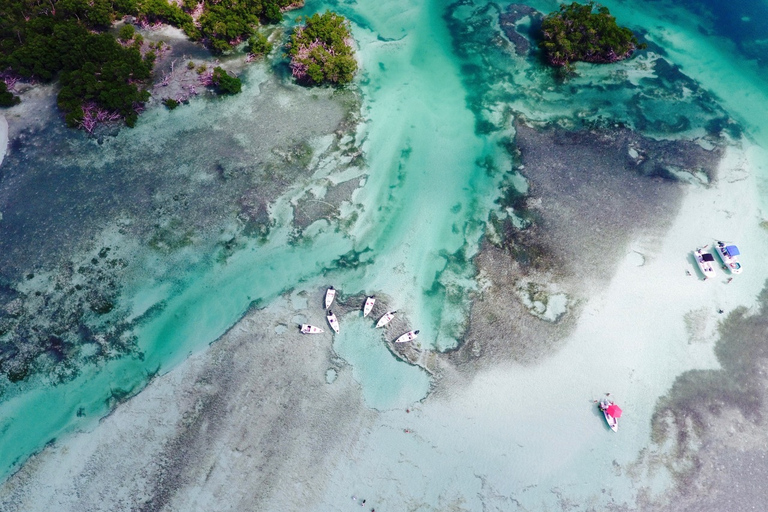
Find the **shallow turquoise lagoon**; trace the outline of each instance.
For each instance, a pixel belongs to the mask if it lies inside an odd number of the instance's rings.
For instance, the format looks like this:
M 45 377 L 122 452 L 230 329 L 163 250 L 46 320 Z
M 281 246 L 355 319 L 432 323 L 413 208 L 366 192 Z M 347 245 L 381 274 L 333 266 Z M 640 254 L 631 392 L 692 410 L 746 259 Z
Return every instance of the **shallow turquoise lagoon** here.
M 429 390 L 430 380 L 426 372 L 420 368 L 406 364 L 396 358 L 387 348 L 383 341 L 387 335 L 380 329 L 375 329 L 372 321 L 368 318 L 363 318 L 361 313 L 355 312 L 346 315 L 339 319 L 341 329 L 339 334 L 335 335 L 333 347 L 335 352 L 353 367 L 353 375 L 361 385 L 365 402 L 369 407 L 379 410 L 396 409 L 405 409 L 426 396 Z
M 285 203 L 278 203 L 273 212 L 278 222 L 266 242 L 255 242 L 221 263 L 201 262 L 166 289 L 152 281 L 127 283 L 125 302 L 146 305 L 145 295 L 163 303 L 160 312 L 136 330 L 142 358 L 122 358 L 98 368 L 84 368 L 79 378 L 56 386 L 19 392 L 2 404 L 3 460 L 5 471 L 57 435 L 89 424 L 107 410 L 106 400 L 139 390 L 151 374 L 167 371 L 188 355 L 211 343 L 237 321 L 251 304 L 261 304 L 290 288 L 331 284 L 346 292 L 373 291 L 386 293 L 421 332 L 423 346 L 449 347 L 456 344 L 467 314 L 467 300 L 446 299 L 449 292 L 455 297 L 474 287 L 472 266 L 468 262 L 482 233 L 482 223 L 496 195 L 497 176 L 487 170 L 488 159 L 509 160 L 500 147 L 474 133 L 474 115 L 466 108 L 465 91 L 438 4 L 411 5 L 405 14 L 393 17 L 379 10 L 383 5 L 371 3 L 343 13 L 362 24 L 354 29 L 360 41 L 363 64 L 364 130 L 367 184 L 355 200 L 364 205 L 364 212 L 349 232 L 321 227 L 310 241 L 289 245 L 290 227 L 285 224 Z M 424 398 L 430 385 L 424 372 L 394 360 L 383 347 L 368 354 L 348 350 L 349 358 L 362 366 L 355 371 L 372 406 L 389 407 Z M 373 353 L 390 361 L 389 374 L 402 381 L 401 390 L 390 397 L 379 394 L 379 381 L 365 373 Z M 153 116 L 135 130 L 120 133 L 126 144 L 146 142 L 156 128 L 148 123 L 168 123 L 168 116 Z M 371 263 L 348 271 L 334 269 L 333 261 L 352 251 L 363 252 L 362 259 Z M 181 136 L 187 126 L 163 126 L 163 137 Z M 461 253 L 462 265 L 447 265 L 448 258 Z M 247 102 L 249 91 L 235 101 Z M 59 404 L 54 415 L 49 413 L 53 403 Z M 232 116 L 237 114 L 235 107 L 226 109 Z M 304 9 L 324 9 L 319 4 Z
M 450 4 L 434 0 L 383 2 L 367 0 L 336 5 L 310 2 L 297 15 L 333 8 L 352 19 L 361 62 L 359 86 L 363 101 L 360 136 L 366 163 L 360 173 L 366 184 L 353 198 L 364 207 L 356 220 L 342 228 L 319 223 L 307 241 L 290 244 L 288 197 L 278 202 L 273 213 L 278 222 L 266 241 L 252 242 L 222 263 L 201 259 L 172 284 L 139 281 L 127 284 L 122 300 L 130 304 L 164 303 L 157 314 L 135 330 L 143 357 L 126 357 L 86 369 L 75 380 L 55 386 L 19 387 L 0 404 L 0 473 L 5 476 L 46 443 L 79 428 L 90 428 L 110 407 L 112 400 L 140 390 L 152 374 L 167 372 L 190 354 L 202 350 L 230 328 L 250 307 L 263 305 L 288 290 L 315 290 L 330 284 L 347 293 L 382 293 L 392 298 L 392 309 L 402 310 L 414 327 L 421 330 L 420 343 L 442 351 L 460 344 L 469 309 L 468 295 L 478 287 L 471 257 L 475 255 L 501 182 L 515 158 L 502 145 L 513 133 L 510 117 L 499 105 L 541 121 L 607 114 L 633 127 L 639 123 L 622 101 L 629 94 L 626 89 L 597 92 L 589 88 L 604 75 L 586 65 L 578 83 L 590 92 L 560 87 L 533 59 L 511 60 L 496 67 L 482 58 L 498 54 L 478 52 L 449 28 L 496 4 L 477 2 Z M 666 57 L 700 85 L 761 144 L 760 137 L 767 133 L 765 73 L 738 24 L 716 36 L 702 34 L 697 27 L 699 20 L 675 3 L 604 2 L 622 23 L 647 33 L 647 38 L 665 49 Z M 564 462 L 556 459 L 567 443 L 547 445 L 531 410 L 533 399 L 518 398 L 509 406 L 504 395 L 475 404 L 472 397 L 460 396 L 461 405 L 437 404 L 435 415 L 445 418 L 471 411 L 447 429 L 413 420 L 416 429 L 450 446 L 455 440 L 472 444 L 483 457 L 491 458 L 506 432 L 491 416 L 501 413 L 519 435 L 533 439 L 546 456 L 535 458 L 531 451 L 504 448 L 506 460 L 487 464 L 500 476 L 508 464 L 515 465 L 510 482 L 499 476 L 494 484 L 513 488 L 530 477 L 529 467 L 555 482 L 564 473 L 589 470 L 589 462 L 599 456 L 572 448 Z M 379 410 L 402 409 L 426 397 L 432 383 L 425 371 L 395 359 L 369 321 L 352 312 L 341 318 L 342 333 L 335 338 L 333 350 L 351 366 L 368 407 Z M 138 150 L 158 125 L 170 122 L 165 116 L 147 117 L 137 129 L 119 134 Z M 385 454 L 397 440 L 382 432 L 370 465 L 391 463 Z M 440 490 L 413 474 L 411 493 L 437 499 Z M 445 474 L 463 482 L 456 494 L 478 492 L 479 483 L 469 484 L 472 465 L 464 472 Z M 633 87 L 643 88 L 642 70 L 627 62 L 617 83 L 630 76 Z M 684 110 L 692 122 L 691 135 L 706 118 L 700 104 L 687 104 Z M 626 447 L 610 445 L 621 461 L 629 461 L 643 445 L 639 441 Z M 351 251 L 360 254 L 365 264 L 350 269 L 334 262 Z M 762 3 L 743 8 L 751 28 L 767 22 L 747 12 L 761 12 Z M 649 117 L 663 118 L 670 105 L 656 102 L 645 111 Z M 436 466 L 446 463 L 442 455 L 422 447 L 424 460 Z M 528 2 L 545 13 L 558 7 L 552 0 Z M 501 379 L 510 394 L 524 385 L 519 378 Z M 586 412 L 576 421 L 578 428 L 589 429 L 595 418 Z M 536 465 L 542 460 L 562 465 L 554 475 Z M 531 381 L 551 385 L 550 380 L 527 368 Z M 579 497 L 598 493 L 597 487 L 573 491 Z M 479 120 L 492 122 L 494 130 L 477 131 Z M 164 126 L 165 131 L 183 136 L 184 126 Z M 353 466 L 338 481 L 355 483 Z M 489 436 L 485 442 L 471 438 L 474 429 Z M 463 459 L 461 451 L 448 455 L 450 465 Z M 246 102 L 255 88 L 233 101 Z M 393 484 L 390 493 L 394 497 L 400 488 Z M 568 439 L 568 428 L 556 430 Z M 255 84 L 260 72 L 250 70 Z M 730 38 L 739 33 L 738 46 Z

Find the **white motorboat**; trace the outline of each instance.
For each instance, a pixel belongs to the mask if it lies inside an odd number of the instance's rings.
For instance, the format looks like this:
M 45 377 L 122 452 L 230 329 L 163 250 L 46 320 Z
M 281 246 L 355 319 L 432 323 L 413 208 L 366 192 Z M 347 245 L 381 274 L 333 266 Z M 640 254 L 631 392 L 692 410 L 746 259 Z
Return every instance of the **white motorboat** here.
M 317 334 L 325 332 L 322 328 L 307 324 L 301 324 L 300 327 L 300 332 L 304 334 Z
M 622 410 L 614 402 L 607 399 L 608 398 L 603 398 L 599 403 L 599 407 L 605 418 L 608 425 L 612 431 L 617 432 L 618 430 L 618 418 L 622 415 Z
M 694 257 L 699 268 L 704 276 L 705 279 L 715 277 L 715 260 L 712 254 L 703 250 L 706 248 L 699 248 L 694 251 Z
M 719 257 L 723 262 L 727 269 L 733 274 L 741 274 L 742 269 L 738 256 L 741 253 L 735 244 L 718 241 L 716 245 L 716 251 Z
M 333 286 L 332 286 L 327 289 L 325 296 L 325 309 L 331 308 L 330 307 L 334 300 L 336 293 L 336 291 Z
M 363 309 L 363 317 L 367 317 L 371 311 L 374 305 L 375 301 L 375 296 L 370 296 L 366 298 Z
M 390 311 L 392 312 L 388 312 L 379 319 L 376 325 L 377 328 L 382 327 L 386 325 L 392 320 L 394 316 L 397 311 Z
M 396 339 L 395 338 L 394 343 L 401 343 L 411 341 L 416 338 L 419 333 L 419 330 L 413 330 L 403 334 Z
M 333 330 L 337 333 L 339 333 L 339 324 L 336 316 L 330 309 L 327 314 L 327 319 L 329 324 Z

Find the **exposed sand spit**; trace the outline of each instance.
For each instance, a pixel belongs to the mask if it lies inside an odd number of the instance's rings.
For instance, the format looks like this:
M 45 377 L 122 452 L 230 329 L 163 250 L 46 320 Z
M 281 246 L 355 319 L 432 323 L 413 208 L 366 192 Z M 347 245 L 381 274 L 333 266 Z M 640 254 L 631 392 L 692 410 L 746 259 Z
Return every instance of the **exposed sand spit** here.
M 8 142 L 8 124 L 6 118 L 2 115 L 0 115 L 0 165 L 2 164 L 5 154 L 7 150 Z

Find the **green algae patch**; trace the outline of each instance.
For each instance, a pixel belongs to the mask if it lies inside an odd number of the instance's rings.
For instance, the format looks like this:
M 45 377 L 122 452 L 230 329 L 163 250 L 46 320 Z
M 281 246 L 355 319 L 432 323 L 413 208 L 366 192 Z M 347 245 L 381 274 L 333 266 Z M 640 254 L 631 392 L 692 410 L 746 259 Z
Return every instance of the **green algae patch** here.
M 192 245 L 193 241 L 193 231 L 189 229 L 183 229 L 181 220 L 175 219 L 170 222 L 168 226 L 162 227 L 159 226 L 148 242 L 149 246 L 157 251 L 165 253 L 170 253 L 188 246 Z

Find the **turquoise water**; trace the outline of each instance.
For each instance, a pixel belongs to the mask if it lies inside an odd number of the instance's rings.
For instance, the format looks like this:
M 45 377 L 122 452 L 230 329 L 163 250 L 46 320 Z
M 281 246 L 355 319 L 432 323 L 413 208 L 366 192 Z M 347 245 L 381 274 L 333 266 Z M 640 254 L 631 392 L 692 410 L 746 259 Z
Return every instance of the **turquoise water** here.
M 698 136 L 709 121 L 727 115 L 737 120 L 756 141 L 766 132 L 765 109 L 765 74 L 738 23 L 724 37 L 740 34 L 738 45 L 700 34 L 696 18 L 686 17 L 682 8 L 664 3 L 604 2 L 623 23 L 648 31 L 648 38 L 663 47 L 668 58 L 692 79 L 683 86 L 671 78 L 659 79 L 647 54 L 612 69 L 581 65 L 582 73 L 569 84 L 560 84 L 533 59 L 514 58 L 502 42 L 489 43 L 497 10 L 484 2 L 450 4 L 424 0 L 417 2 L 362 2 L 330 6 L 352 18 L 361 61 L 364 122 L 360 130 L 365 158 L 365 185 L 353 198 L 363 208 L 356 220 L 339 229 L 319 223 L 302 243 L 290 244 L 290 198 L 301 193 L 298 186 L 271 211 L 277 222 L 265 241 L 252 241 L 223 262 L 203 258 L 166 288 L 153 281 L 131 283 L 121 300 L 141 304 L 163 301 L 163 309 L 134 331 L 142 357 L 128 356 L 84 369 L 78 378 L 58 385 L 15 389 L 0 405 L 0 473 L 5 476 L 48 441 L 79 428 L 88 428 L 109 409 L 111 399 L 139 391 L 153 373 L 163 373 L 219 337 L 252 306 L 260 306 L 289 289 L 322 287 L 331 282 L 340 290 L 384 293 L 393 298 L 393 309 L 404 310 L 413 326 L 421 330 L 420 344 L 443 350 L 457 346 L 466 327 L 470 293 L 478 288 L 472 261 L 503 179 L 515 159 L 502 144 L 513 134 L 512 117 L 521 113 L 536 121 L 558 121 L 567 126 L 607 118 L 665 137 Z M 515 434 L 532 441 L 547 456 L 533 457 L 531 451 L 504 449 L 505 459 L 489 462 L 498 486 L 514 488 L 533 474 L 553 485 L 575 467 L 588 472 L 599 457 L 591 451 L 568 446 L 574 435 L 566 425 L 556 429 L 558 442 L 548 447 L 532 412 L 535 400 L 515 395 L 511 406 L 506 399 L 527 381 L 548 381 L 532 371 L 501 379 L 506 393 L 475 404 L 470 391 L 455 404 L 433 406 L 441 417 L 464 415 L 451 429 L 412 421 L 419 431 L 449 446 L 457 440 L 476 448 L 475 468 L 496 453 L 495 442 L 506 441 L 505 430 L 488 417 L 499 414 L 516 423 Z M 380 410 L 401 409 L 426 397 L 432 383 L 424 371 L 395 359 L 369 322 L 348 315 L 342 319 L 343 332 L 335 338 L 333 350 L 350 365 L 368 406 Z M 134 130 L 121 132 L 122 142 L 138 150 L 168 118 L 159 114 Z M 636 442 L 623 447 L 614 442 L 609 447 L 623 463 L 633 458 L 649 434 L 638 426 Z M 372 441 L 379 448 L 370 465 L 381 464 L 389 447 L 399 442 L 380 431 Z M 440 491 L 412 474 L 413 494 L 423 492 L 425 501 L 438 500 Z M 333 262 L 351 251 L 361 255 L 364 264 L 350 269 Z M 422 446 L 424 465 L 441 466 L 446 459 Z M 472 479 L 471 471 L 452 473 L 444 465 L 445 478 Z M 555 2 L 529 2 L 540 11 L 554 10 Z M 323 10 L 327 5 L 311 2 L 299 14 Z M 667 123 L 671 111 L 686 118 L 687 124 Z M 575 423 L 581 427 L 595 420 L 586 412 Z M 745 23 L 765 25 L 765 19 L 753 15 Z M 479 441 L 469 434 L 476 427 L 487 436 Z M 597 492 L 591 488 L 572 491 L 578 497 Z M 462 492 L 480 492 L 467 482 Z M 172 135 L 185 136 L 180 126 Z M 247 89 L 239 101 L 248 102 Z M 594 442 L 603 432 L 595 429 Z
M 252 303 L 261 303 L 300 283 L 319 284 L 316 276 L 327 271 L 338 289 L 377 290 L 396 298 L 395 308 L 406 309 L 410 321 L 421 330 L 421 344 L 445 347 L 456 345 L 468 308 L 464 290 L 475 286 L 468 260 L 482 232 L 480 224 L 494 201 L 497 178 L 477 163 L 491 157 L 506 158 L 500 148 L 473 134 L 473 114 L 466 110 L 463 88 L 449 50 L 450 38 L 440 18 L 440 10 L 401 17 L 405 25 L 381 27 L 383 38 L 406 36 L 408 52 L 392 52 L 387 43 L 373 41 L 373 33 L 360 28 L 356 33 L 362 44 L 371 43 L 370 51 L 361 52 L 366 75 L 364 114 L 367 118 L 364 149 L 369 163 L 367 185 L 356 199 L 367 207 L 349 233 L 321 228 L 314 238 L 289 246 L 290 226 L 279 222 L 265 242 L 253 242 L 221 264 L 199 263 L 187 277 L 180 279 L 164 294 L 162 311 L 135 331 L 142 358 L 125 357 L 98 367 L 86 367 L 74 381 L 27 391 L 20 389 L 2 404 L 2 466 L 7 473 L 20 460 L 60 434 L 89 425 L 107 410 L 107 398 L 138 391 L 153 372 L 165 372 L 191 353 L 208 345 L 238 320 Z M 373 406 L 388 407 L 423 398 L 428 390 L 428 379 L 422 371 L 397 362 L 392 359 L 392 375 L 411 376 L 412 383 L 405 382 L 398 398 L 376 397 L 369 391 L 379 385 L 362 370 L 357 371 Z M 373 251 L 372 263 L 346 273 L 333 270 L 333 261 L 348 252 Z M 158 297 L 158 284 L 137 282 L 126 293 L 131 303 L 146 303 L 142 296 Z M 120 133 L 124 144 L 140 146 L 155 131 L 152 125 Z M 273 213 L 278 220 L 285 220 L 285 204 L 278 202 Z M 374 11 L 365 14 L 372 20 L 387 20 L 389 15 Z M 149 118 L 149 123 L 167 123 L 167 115 Z M 447 265 L 460 252 L 463 265 Z M 364 361 L 350 351 L 351 362 Z M 382 348 L 373 353 L 382 356 L 387 352 Z
M 375 329 L 372 321 L 362 317 L 362 313 L 354 312 L 344 316 L 338 320 L 344 327 L 334 338 L 333 350 L 353 367 L 354 378 L 360 383 L 365 403 L 370 407 L 379 410 L 396 409 L 404 409 L 426 396 L 429 390 L 430 379 L 425 371 L 417 367 L 404 364 L 392 355 L 383 342 L 385 335 L 382 329 Z

